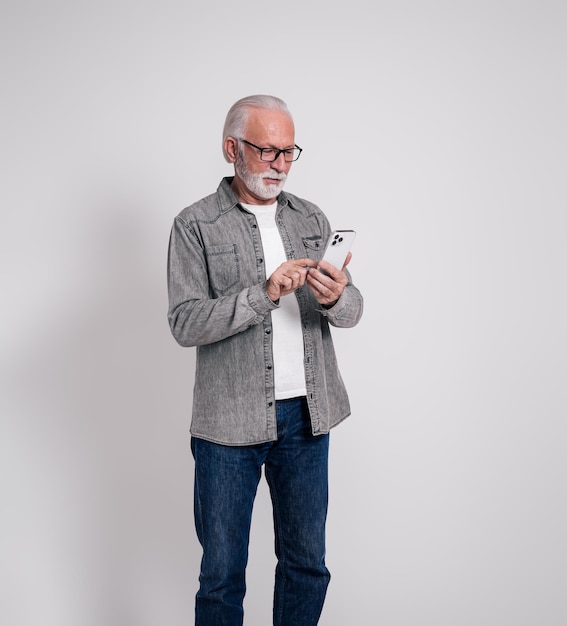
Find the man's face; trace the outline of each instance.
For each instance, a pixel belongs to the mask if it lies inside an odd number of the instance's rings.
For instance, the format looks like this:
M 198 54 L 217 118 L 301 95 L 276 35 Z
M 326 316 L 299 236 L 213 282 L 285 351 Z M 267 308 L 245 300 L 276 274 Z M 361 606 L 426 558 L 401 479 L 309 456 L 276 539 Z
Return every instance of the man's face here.
M 273 201 L 282 190 L 292 163 L 285 161 L 283 153 L 279 155 L 275 162 L 266 162 L 261 160 L 259 151 L 254 147 L 239 141 L 235 166 L 235 181 L 242 201 L 252 204 L 267 204 Z M 285 112 L 260 109 L 251 109 L 246 130 L 243 138 L 261 148 L 267 148 L 286 149 L 294 147 L 294 126 L 290 117 Z

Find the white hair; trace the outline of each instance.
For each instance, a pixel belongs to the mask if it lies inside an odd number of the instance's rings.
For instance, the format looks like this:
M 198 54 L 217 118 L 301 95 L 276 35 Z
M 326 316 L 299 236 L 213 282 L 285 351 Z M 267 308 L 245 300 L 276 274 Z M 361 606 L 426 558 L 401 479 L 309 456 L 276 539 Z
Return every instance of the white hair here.
M 225 149 L 225 142 L 227 137 L 231 137 L 238 139 L 244 134 L 248 120 L 251 108 L 257 108 L 283 111 L 291 117 L 291 114 L 285 102 L 277 97 L 269 95 L 251 95 L 243 98 L 234 103 L 228 112 L 225 122 L 223 131 L 222 146 L 224 156 L 227 162 L 231 162 Z

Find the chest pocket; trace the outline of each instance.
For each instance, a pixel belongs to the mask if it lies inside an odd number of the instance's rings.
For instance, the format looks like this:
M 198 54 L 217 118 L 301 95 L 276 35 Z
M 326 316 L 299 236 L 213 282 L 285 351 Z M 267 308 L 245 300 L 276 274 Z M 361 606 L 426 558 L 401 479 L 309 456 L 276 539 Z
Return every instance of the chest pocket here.
M 206 248 L 206 253 L 208 265 L 209 281 L 212 296 L 225 295 L 240 281 L 240 267 L 236 244 L 221 244 L 223 245 L 210 246 Z
M 314 236 L 310 237 L 304 237 L 303 242 L 305 249 L 305 253 L 306 257 L 311 258 L 315 260 L 320 260 L 322 257 L 324 248 L 324 244 L 323 239 L 319 236 Z

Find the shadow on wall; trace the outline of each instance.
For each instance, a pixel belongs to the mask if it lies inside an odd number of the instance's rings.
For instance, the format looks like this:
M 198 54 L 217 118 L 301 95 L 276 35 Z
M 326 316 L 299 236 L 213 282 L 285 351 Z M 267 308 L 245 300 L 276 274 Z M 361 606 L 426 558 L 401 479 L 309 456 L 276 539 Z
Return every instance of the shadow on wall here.
M 21 345 L 3 355 L 2 378 L 8 390 L 7 435 L 3 437 L 3 475 L 8 478 L 6 517 L 8 554 L 6 573 L 9 623 L 40 623 L 61 626 L 141 626 L 160 623 L 183 624 L 192 611 L 200 554 L 194 534 L 192 516 L 192 465 L 188 436 L 194 355 L 177 347 L 168 330 L 165 271 L 170 218 L 156 215 L 155 207 L 115 201 L 86 209 L 84 223 L 70 228 L 69 249 L 50 252 L 54 256 L 69 255 L 68 274 L 59 278 L 62 296 L 36 304 L 34 327 L 25 329 Z

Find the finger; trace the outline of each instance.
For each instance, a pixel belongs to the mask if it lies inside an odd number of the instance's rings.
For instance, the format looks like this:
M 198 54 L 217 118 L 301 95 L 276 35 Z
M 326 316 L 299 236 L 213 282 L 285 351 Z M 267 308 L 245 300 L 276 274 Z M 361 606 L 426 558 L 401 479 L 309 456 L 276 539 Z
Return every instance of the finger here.
M 327 275 L 333 278 L 338 275 L 341 271 L 333 265 L 327 261 L 321 260 L 317 268 L 323 275 Z
M 290 266 L 292 267 L 288 268 L 286 272 L 285 272 L 287 276 L 293 279 L 299 279 L 301 276 L 306 274 L 306 269 L 298 266 Z
M 307 270 L 308 269 L 317 267 L 318 262 L 316 260 L 308 258 L 301 258 L 299 259 L 295 259 L 289 262 L 295 266 L 299 268 Z
M 320 272 L 310 272 L 307 278 L 308 285 L 316 296 L 328 299 L 330 301 L 336 301 L 341 295 L 347 282 L 338 282 L 333 280 Z

